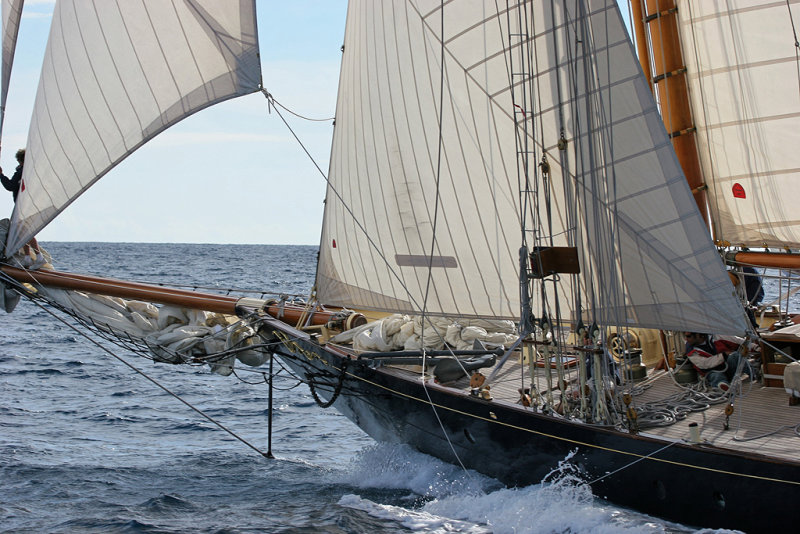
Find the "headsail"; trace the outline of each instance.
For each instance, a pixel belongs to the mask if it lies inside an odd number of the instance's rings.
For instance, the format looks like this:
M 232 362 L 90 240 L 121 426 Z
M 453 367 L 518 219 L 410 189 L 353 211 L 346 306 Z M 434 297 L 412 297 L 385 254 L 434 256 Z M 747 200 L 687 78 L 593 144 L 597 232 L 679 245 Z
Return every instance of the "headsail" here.
M 2 0 L 2 69 L 0 72 L 2 79 L 0 82 L 0 136 L 2 133 L 6 103 L 9 86 L 11 72 L 24 0 Z
M 149 139 L 193 113 L 215 103 L 258 90 L 261 82 L 254 0 L 148 0 L 137 2 L 112 0 L 100 2 L 61 1 L 56 4 L 29 133 L 22 185 L 13 216 L 5 254 L 13 253 L 93 183 Z
M 424 308 L 437 315 L 518 318 L 519 312 L 518 252 L 522 217 L 535 232 L 525 238 L 531 246 L 567 245 L 578 248 L 582 271 L 579 279 L 582 309 L 577 311 L 569 276 L 561 277 L 561 313 L 603 323 L 685 330 L 743 332 L 747 328 L 723 268 L 692 199 L 627 35 L 615 0 L 579 2 L 452 2 L 414 1 L 374 2 L 366 0 L 350 2 L 317 282 L 319 299 L 330 304 L 415 314 Z M 551 178 L 532 193 L 518 179 L 517 135 L 534 154 L 530 168 L 546 154 Z M 522 197 L 541 204 L 548 195 L 552 201 L 550 222 L 537 219 L 530 208 L 520 209 Z M 533 313 L 548 313 L 557 305 L 551 292 Z M 531 73 L 516 75 L 518 62 L 531 61 Z M 512 99 L 512 92 L 532 91 L 527 103 Z M 442 61 L 441 18 L 444 14 L 444 65 Z M 568 149 L 560 152 L 562 132 Z M 518 19 L 531 25 L 520 31 Z
M 797 141 L 800 122 L 800 78 L 796 28 L 800 23 L 800 1 L 748 0 L 707 0 L 696 2 L 678 1 L 681 37 L 703 172 L 709 188 L 710 206 L 716 227 L 716 236 L 733 244 L 754 247 L 800 247 L 800 215 L 796 202 L 800 189 L 800 152 Z

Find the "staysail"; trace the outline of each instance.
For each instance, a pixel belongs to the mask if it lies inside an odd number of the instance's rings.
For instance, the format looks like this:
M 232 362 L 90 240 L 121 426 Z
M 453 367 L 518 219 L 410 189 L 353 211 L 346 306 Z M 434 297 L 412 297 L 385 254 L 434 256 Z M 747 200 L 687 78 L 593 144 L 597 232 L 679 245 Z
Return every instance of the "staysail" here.
M 800 194 L 800 152 L 797 145 L 800 110 L 800 76 L 796 29 L 800 24 L 800 0 L 707 0 L 697 2 L 677 1 L 682 44 L 703 173 L 709 187 L 710 207 L 715 225 L 716 237 L 734 244 L 752 247 L 800 247 L 800 213 L 795 200 Z
M 10 76 L 13 62 L 24 0 L 2 0 L 2 65 L 0 73 L 1 78 L 0 83 L 0 134 L 1 136 L 3 126 L 7 96 L 9 88 Z
M 560 310 L 574 320 L 670 329 L 743 333 L 747 328 L 727 277 L 686 184 L 631 46 L 616 1 L 510 3 L 414 1 L 350 1 L 317 281 L 318 298 L 323 302 L 364 309 L 455 316 L 519 318 L 518 272 L 522 217 L 534 232 L 524 237 L 530 246 L 576 246 L 582 267 L 576 288 L 567 276 L 560 277 Z M 550 177 L 533 197 L 535 203 L 550 200 L 549 220 L 536 219 L 532 209 L 520 207 L 523 198 L 531 198 L 518 177 L 518 146 L 531 148 L 533 168 L 545 154 Z M 536 315 L 557 309 L 553 291 L 533 310 Z M 512 91 L 531 93 L 527 102 L 512 98 Z M 516 69 L 527 60 L 531 67 L 527 74 Z M 576 309 L 576 291 L 582 293 L 581 309 Z
M 261 79 L 254 0 L 163 0 L 90 2 L 63 0 L 56 4 L 28 138 L 22 186 L 16 204 L 5 252 L 10 256 L 91 185 L 141 145 L 171 125 L 210 105 L 259 90 Z

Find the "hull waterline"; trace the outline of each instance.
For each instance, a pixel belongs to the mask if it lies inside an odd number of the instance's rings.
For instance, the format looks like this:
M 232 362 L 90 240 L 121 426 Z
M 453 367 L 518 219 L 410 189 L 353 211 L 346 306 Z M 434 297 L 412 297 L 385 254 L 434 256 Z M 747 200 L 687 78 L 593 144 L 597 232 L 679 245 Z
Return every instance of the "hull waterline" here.
M 385 368 L 357 363 L 337 347 L 320 345 L 308 335 L 274 321 L 261 334 L 283 341 L 275 353 L 299 375 L 317 383 L 313 388 L 319 402 L 333 400 L 332 406 L 378 441 L 405 443 L 420 451 L 451 463 L 458 463 L 495 478 L 509 486 L 524 486 L 541 482 L 567 457 L 591 486 L 594 495 L 647 514 L 690 525 L 757 532 L 768 529 L 793 530 L 797 516 L 788 506 L 776 505 L 781 496 L 797 495 L 800 488 L 800 463 L 776 461 L 764 456 L 741 453 L 708 446 L 661 440 L 642 434 L 631 434 L 543 414 L 509 403 L 484 400 L 460 390 L 424 382 L 417 376 L 401 377 Z

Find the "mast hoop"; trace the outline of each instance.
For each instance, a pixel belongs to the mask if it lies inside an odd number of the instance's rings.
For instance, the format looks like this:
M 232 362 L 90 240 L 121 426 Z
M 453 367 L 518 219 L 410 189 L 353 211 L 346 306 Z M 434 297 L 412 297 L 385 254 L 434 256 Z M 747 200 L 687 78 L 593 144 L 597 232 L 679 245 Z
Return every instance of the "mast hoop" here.
M 697 129 L 695 126 L 691 126 L 691 127 L 676 131 L 669 133 L 668 135 L 670 139 L 684 135 L 696 133 Z
M 656 75 L 652 79 L 653 83 L 658 83 L 668 78 L 679 75 L 687 73 L 687 68 L 684 66 L 680 68 L 663 74 Z
M 674 7 L 669 9 L 644 17 L 644 22 L 649 23 L 659 18 L 667 16 L 672 15 L 678 12 L 678 7 Z

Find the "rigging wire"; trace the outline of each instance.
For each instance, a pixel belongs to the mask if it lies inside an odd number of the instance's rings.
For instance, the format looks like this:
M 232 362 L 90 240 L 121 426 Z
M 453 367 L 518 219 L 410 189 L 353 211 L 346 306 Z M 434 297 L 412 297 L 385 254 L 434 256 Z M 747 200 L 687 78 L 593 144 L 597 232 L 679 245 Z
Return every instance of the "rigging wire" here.
M 288 108 L 279 102 L 274 98 L 268 99 L 268 106 L 275 106 L 279 107 L 283 109 L 292 115 L 301 119 L 313 122 L 321 122 L 334 121 L 335 117 L 317 119 L 304 116 L 297 113 Z
M 612 112 L 604 106 L 604 91 L 609 91 L 600 78 L 603 73 L 609 81 L 612 75 L 594 70 L 588 58 L 597 56 L 598 45 L 594 42 L 604 35 L 608 46 L 608 12 L 604 16 L 605 33 L 595 31 L 585 7 L 579 3 L 571 17 L 568 9 L 566 14 L 574 35 L 574 47 L 568 47 L 574 96 L 575 138 L 576 164 L 575 179 L 580 187 L 582 204 L 587 215 L 595 214 L 590 223 L 584 223 L 583 228 L 589 232 L 583 239 L 601 260 L 589 262 L 591 271 L 583 277 L 587 284 L 586 290 L 589 310 L 593 315 L 600 307 L 597 302 L 614 302 L 614 309 L 620 309 L 619 300 L 623 290 L 615 266 L 609 259 L 613 254 L 602 255 L 602 251 L 613 251 L 620 235 L 615 231 L 616 207 L 613 201 L 616 197 L 616 181 L 614 171 L 613 142 L 597 146 L 592 141 L 581 141 L 585 138 L 591 139 L 593 133 L 607 133 L 603 138 L 610 138 L 612 124 L 605 118 Z M 603 352 L 602 360 L 594 363 L 603 375 L 612 376 L 608 360 Z M 582 315 L 580 295 L 580 287 L 576 287 L 576 319 Z M 599 322 L 597 317 L 591 317 L 592 324 Z M 618 316 L 614 324 L 623 324 Z M 600 333 L 600 340 L 605 339 L 605 333 Z M 609 412 L 601 417 L 612 417 Z M 602 280 L 606 283 L 595 283 Z
M 566 136 L 567 128 L 567 123 L 564 112 L 564 89 L 562 85 L 561 76 L 556 75 L 557 87 L 558 117 L 560 136 L 558 144 L 559 162 L 561 169 L 561 175 L 564 201 L 565 221 L 563 232 L 568 245 L 577 247 L 578 243 L 577 220 L 577 210 L 578 196 L 575 192 L 574 178 L 570 174 L 570 162 Z M 580 323 L 582 315 L 582 297 L 580 289 L 580 281 L 577 275 L 573 275 L 573 280 L 571 300 L 575 303 L 575 320 Z M 564 47 L 567 58 L 565 71 L 567 75 L 566 87 L 569 88 L 569 81 L 573 74 L 571 66 L 575 64 L 572 47 L 568 45 Z M 543 109 L 541 98 L 542 91 L 539 87 L 539 81 L 537 78 L 537 89 L 539 89 L 540 110 Z M 554 51 L 556 50 L 555 57 L 558 57 L 556 36 L 553 30 Z M 569 26 L 566 22 L 563 34 L 568 38 L 569 34 Z M 572 142 L 572 149 L 578 151 L 578 143 Z M 569 11 L 565 9 L 565 20 L 569 21 Z M 553 10 L 553 27 L 555 31 L 555 10 Z M 551 234 L 551 239 L 559 237 Z M 537 57 L 537 71 L 539 70 Z M 579 117 L 577 113 L 572 117 Z M 542 126 L 542 136 L 544 135 Z
M 295 132 L 288 123 L 285 117 L 276 108 L 276 113 L 303 150 L 324 180 L 330 190 L 334 194 L 341 204 L 343 208 L 350 216 L 353 222 L 383 263 L 387 270 L 403 289 L 412 305 L 417 309 L 422 308 L 402 278 L 392 266 L 388 259 L 364 225 L 359 219 L 326 174 L 322 170 L 319 165 Z M 261 92 L 264 94 L 268 101 L 274 100 L 274 98 L 269 92 L 262 88 Z
M 467 470 L 454 446 L 432 399 L 424 375 L 427 364 L 427 353 L 424 343 L 424 337 L 428 298 L 433 275 L 433 258 L 436 247 L 436 234 L 439 210 L 441 166 L 442 162 L 443 134 L 443 123 L 445 72 L 445 60 L 446 56 L 444 26 L 444 0 L 441 0 L 439 8 L 440 16 L 440 74 L 439 101 L 437 165 L 435 179 L 434 213 L 431 231 L 431 240 L 427 281 L 423 301 L 420 338 L 422 345 L 422 371 L 423 376 L 422 385 L 431 408 L 438 422 L 442 432 L 454 456 L 466 475 L 471 478 L 469 471 Z M 431 327 L 441 338 L 441 334 L 431 323 Z M 460 361 L 454 357 L 455 361 L 461 365 Z
M 526 110 L 527 105 L 524 95 L 521 101 L 521 105 L 517 104 L 514 75 L 515 77 L 513 57 L 514 51 L 511 14 L 512 10 L 509 0 L 505 5 L 507 44 L 503 54 L 509 86 L 509 91 L 514 109 L 512 110 L 515 130 L 514 140 L 517 153 L 517 184 L 519 200 L 520 236 L 521 244 L 520 256 L 529 249 L 526 232 L 529 210 L 533 226 L 536 226 L 536 211 L 532 209 L 531 195 L 536 193 L 532 190 L 528 169 L 530 168 L 529 161 L 527 126 L 527 113 L 534 110 Z M 520 319 L 519 324 L 520 336 L 527 334 L 526 330 L 531 329 L 533 319 L 530 304 L 530 289 L 529 282 L 523 279 L 523 272 L 527 272 L 527 258 L 520 257 L 519 275 L 520 281 Z M 528 47 L 529 34 L 522 34 L 522 24 L 519 20 L 523 9 L 517 3 L 517 25 L 519 29 L 517 35 L 520 39 L 520 48 Z M 501 362 L 489 376 L 488 383 L 493 380 L 512 351 L 508 351 Z M 525 391 L 525 367 L 520 367 L 520 390 Z M 501 19 L 498 15 L 498 29 L 501 36 L 504 32 Z M 519 128 L 518 111 L 523 117 L 523 129 Z M 502 11 L 495 0 L 495 9 L 498 14 Z M 519 345 L 522 340 L 521 336 L 514 345 Z M 525 154 L 521 162 L 519 157 L 520 153 Z M 531 387 L 535 386 L 531 376 Z M 523 96 L 526 86 L 523 82 Z M 519 55 L 524 58 L 522 49 Z
M 567 181 L 564 174 L 569 172 L 567 165 L 565 145 L 565 129 L 563 98 L 563 93 L 559 66 L 558 27 L 556 23 L 555 11 L 554 7 L 551 11 L 551 21 L 553 45 L 553 56 L 555 60 L 555 77 L 557 88 L 559 142 L 557 142 L 562 182 Z M 554 275 L 552 281 L 552 298 L 554 303 L 556 322 L 559 328 L 553 331 L 556 351 L 555 358 L 559 385 L 562 397 L 565 393 L 563 357 L 568 335 L 566 329 L 561 328 L 562 324 L 561 293 L 559 283 L 562 278 L 558 275 Z M 555 246 L 555 235 L 553 223 L 552 191 L 553 183 L 549 164 L 546 159 L 545 149 L 540 166 L 547 227 L 546 238 L 550 247 Z M 571 225 L 570 219 L 572 203 L 565 201 L 566 219 L 564 227 L 568 236 Z M 545 288 L 545 280 L 541 280 L 543 306 L 547 303 Z M 544 138 L 544 120 L 539 120 L 540 134 Z M 563 35 L 569 35 L 568 26 L 565 25 Z M 532 53 L 537 57 L 536 45 L 534 40 L 534 49 Z M 568 20 L 568 9 L 564 8 L 564 15 Z M 579 317 L 580 309 L 578 305 L 575 312 Z M 540 113 L 544 113 L 540 100 Z M 573 239 L 568 245 L 576 245 Z M 542 92 L 538 91 L 539 99 Z M 539 81 L 537 78 L 537 90 Z
M 626 469 L 627 469 L 638 463 L 655 455 L 681 442 L 676 440 L 656 450 L 649 454 L 642 456 L 615 470 L 604 475 L 589 482 L 588 483 L 590 486 Z
M 441 169 L 442 161 L 443 133 L 444 89 L 445 70 L 444 0 L 440 4 L 440 63 L 438 132 L 437 155 L 435 178 L 434 212 L 431 227 L 431 238 L 427 272 L 426 285 L 423 297 L 422 308 L 421 332 L 420 336 L 423 341 L 422 353 L 423 357 L 423 374 L 426 367 L 426 351 L 424 345 L 424 336 L 428 299 L 433 276 L 433 257 L 437 248 L 436 237 L 439 210 Z
M 792 27 L 792 31 L 794 39 L 795 55 L 795 59 L 796 67 L 798 78 L 798 91 L 800 94 L 800 40 L 798 40 L 798 37 L 789 0 L 786 0 L 787 10 L 788 10 L 790 22 Z
M 35 299 L 29 299 L 33 302 L 41 309 L 69 328 L 77 334 L 85 339 L 158 387 L 206 419 L 210 422 L 262 456 L 269 457 L 266 453 L 216 420 L 199 409 L 135 366 L 130 363 L 78 328 L 58 315 Z
M 241 442 L 267 458 L 272 458 L 269 451 L 265 453 L 223 425 L 177 395 L 148 375 L 61 317 L 39 301 L 43 300 L 51 306 L 70 316 L 79 323 L 104 340 L 152 361 L 163 361 L 147 355 L 151 353 L 153 346 L 141 340 L 137 341 L 129 334 L 108 325 L 84 318 L 78 313 L 44 296 L 32 294 L 5 274 L 0 274 L 0 279 L 22 294 L 26 295 L 34 304 L 98 347 L 178 400 Z M 190 365 L 209 365 L 213 367 L 214 363 L 234 354 L 248 350 L 256 350 L 264 352 L 268 349 L 279 346 L 280 342 L 247 345 L 237 348 L 236 347 L 205 356 L 195 356 L 190 359 L 185 355 L 158 345 L 160 351 L 167 351 L 181 360 L 168 362 Z M 332 388 L 336 397 L 340 395 L 355 397 L 364 396 L 353 392 L 342 390 L 343 376 L 339 376 L 339 384 L 315 383 L 312 376 L 305 379 L 300 378 L 284 365 L 282 361 L 278 360 L 279 371 L 272 374 L 272 378 L 293 379 L 297 382 L 289 387 L 271 387 L 280 391 L 289 391 L 304 383 L 312 387 L 312 394 L 317 402 L 323 405 L 313 390 L 315 386 L 319 389 Z M 235 367 L 235 361 L 230 368 L 232 373 L 239 381 L 251 385 L 270 383 L 263 369 Z M 255 382 L 245 380 L 236 371 L 258 373 L 263 376 L 261 381 Z M 242 345 L 249 337 L 239 341 L 238 345 Z M 275 362 L 274 357 L 270 354 L 270 362 Z M 328 373 L 330 378 L 336 378 L 334 374 Z M 231 326 L 244 322 L 240 321 Z
M 605 167 L 603 175 L 605 185 L 611 184 L 610 191 L 606 188 L 607 201 L 600 201 L 601 207 L 609 211 L 607 218 L 607 250 L 615 251 L 623 249 L 619 209 L 619 183 L 616 171 L 617 162 L 614 142 L 610 141 L 606 143 L 607 149 L 597 157 L 604 159 Z M 628 332 L 627 318 L 622 311 L 626 306 L 627 286 L 621 281 L 625 279 L 625 263 L 619 260 L 616 264 L 616 272 L 613 264 L 606 266 L 611 273 L 607 278 L 612 280 L 614 284 L 603 284 L 603 289 L 607 290 L 607 297 L 602 300 L 606 303 L 613 302 L 614 308 L 613 318 L 618 335 Z M 610 61 L 605 64 L 606 72 L 605 87 L 598 71 L 595 75 L 596 92 L 601 95 L 604 89 L 607 94 L 607 99 L 597 98 L 597 113 L 598 121 L 597 130 L 606 132 L 606 139 L 614 140 L 614 115 L 616 111 L 613 107 L 614 99 L 610 96 L 613 91 L 611 65 Z M 605 34 L 605 46 L 610 47 L 610 26 L 611 22 L 609 12 L 605 11 L 603 17 Z M 627 382 L 633 382 L 632 367 L 622 364 L 623 371 L 627 373 Z M 592 49 L 592 56 L 596 57 L 598 53 L 595 48 L 595 40 L 592 38 L 589 45 Z M 604 372 L 609 373 L 609 363 L 607 358 L 603 358 Z M 632 405 L 636 408 L 636 398 L 632 397 Z M 625 354 L 623 350 L 621 361 L 625 362 Z
M 515 103 L 514 79 L 512 55 L 513 47 L 511 41 L 511 6 L 509 0 L 506 0 L 505 8 L 506 20 L 506 29 L 503 28 L 502 19 L 499 15 L 501 11 L 498 0 L 494 0 L 494 7 L 497 14 L 498 32 L 501 37 L 506 30 L 508 45 L 503 51 L 503 56 L 507 78 L 510 82 L 509 90 L 514 107 L 512 111 L 516 125 L 517 108 L 523 113 L 524 120 L 528 119 L 524 108 Z M 528 250 L 526 231 L 528 214 L 528 205 L 530 189 L 530 183 L 525 172 L 524 187 L 519 171 L 519 161 L 517 167 L 517 177 L 519 196 L 520 236 L 522 250 Z M 531 325 L 532 317 L 530 311 L 530 294 L 529 289 L 523 289 L 523 285 L 529 282 L 520 280 L 520 319 L 519 323 L 520 337 Z M 525 391 L 525 368 L 521 365 L 520 372 L 520 392 Z M 510 352 L 509 350 L 502 362 L 492 373 L 487 382 L 491 382 L 502 366 Z M 522 262 L 528 262 L 527 258 L 520 258 L 520 263 L 518 275 L 521 278 L 523 267 Z M 517 130 L 514 137 L 516 146 L 519 147 L 519 133 Z M 531 376 L 531 387 L 535 386 Z M 521 336 L 515 346 L 522 341 Z M 499 238 L 498 240 L 498 255 L 499 253 Z M 530 38 L 526 35 L 526 40 Z

